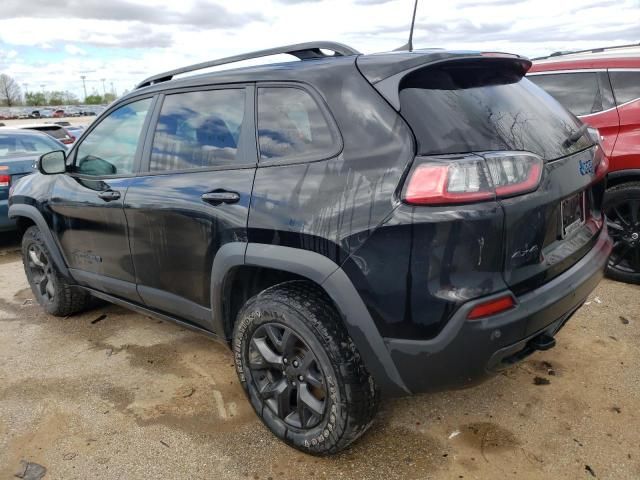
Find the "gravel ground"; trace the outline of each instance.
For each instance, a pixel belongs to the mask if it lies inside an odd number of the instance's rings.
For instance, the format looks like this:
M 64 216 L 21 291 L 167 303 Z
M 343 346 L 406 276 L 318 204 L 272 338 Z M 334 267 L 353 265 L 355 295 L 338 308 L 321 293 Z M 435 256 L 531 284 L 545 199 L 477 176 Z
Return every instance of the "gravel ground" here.
M 640 467 L 640 287 L 604 280 L 583 308 L 559 334 L 557 348 L 536 355 L 479 387 L 467 390 L 385 401 L 374 427 L 347 452 L 330 458 L 315 458 L 301 454 L 277 441 L 255 417 L 236 379 L 228 349 L 199 334 L 113 306 L 105 306 L 65 319 L 49 317 L 35 304 L 25 281 L 16 239 L 0 236 L 0 479 L 10 478 L 21 469 L 21 460 L 45 466 L 47 479 L 164 479 L 209 478 L 271 480 L 309 478 L 400 479 L 579 478 L 639 479 Z

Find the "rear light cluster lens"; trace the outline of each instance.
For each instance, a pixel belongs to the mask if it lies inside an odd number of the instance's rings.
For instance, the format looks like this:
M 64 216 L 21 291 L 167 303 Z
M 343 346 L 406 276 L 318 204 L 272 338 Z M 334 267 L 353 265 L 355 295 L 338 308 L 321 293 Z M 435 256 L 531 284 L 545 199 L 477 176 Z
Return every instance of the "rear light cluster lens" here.
M 0 188 L 4 188 L 9 187 L 10 183 L 10 175 L 0 174 Z
M 469 203 L 519 195 L 536 190 L 540 182 L 543 169 L 543 160 L 534 154 L 514 152 L 501 152 L 479 155 L 459 156 L 434 159 L 419 157 L 407 183 L 403 197 L 406 203 L 420 205 L 436 205 Z
M 609 159 L 604 153 L 603 149 L 601 145 L 597 145 L 593 160 L 594 170 L 595 176 L 594 181 L 598 181 L 602 179 L 608 172 L 609 168 Z

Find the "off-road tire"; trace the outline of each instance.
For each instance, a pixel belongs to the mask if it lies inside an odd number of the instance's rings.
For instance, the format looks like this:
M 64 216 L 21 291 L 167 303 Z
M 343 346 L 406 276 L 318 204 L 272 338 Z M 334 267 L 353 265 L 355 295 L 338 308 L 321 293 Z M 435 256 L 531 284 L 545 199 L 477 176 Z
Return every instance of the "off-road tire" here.
M 606 213 L 611 205 L 617 202 L 634 201 L 640 202 L 640 182 L 628 182 L 608 189 L 605 193 L 603 204 L 603 209 Z M 606 275 L 610 278 L 622 282 L 636 284 L 640 284 L 640 270 L 634 272 L 612 267 L 610 261 L 607 266 Z M 615 242 L 617 239 L 615 235 L 617 233 L 609 226 L 609 231 Z M 636 234 L 640 231 L 640 224 L 637 224 L 634 229 Z M 640 240 L 636 240 L 636 250 L 640 249 Z M 608 221 L 616 221 L 615 215 L 611 215 Z M 640 212 L 636 214 L 640 216 Z M 635 254 L 640 256 L 640 253 Z
M 36 299 L 46 312 L 55 316 L 64 317 L 87 309 L 92 303 L 92 296 L 85 291 L 75 286 L 70 285 L 59 272 L 37 226 L 31 226 L 25 232 L 22 238 L 22 255 L 25 272 L 32 291 Z M 36 276 L 33 270 L 29 268 L 29 252 L 32 247 L 38 248 L 46 259 L 46 268 L 49 274 L 49 280 L 53 285 L 51 298 L 42 294 L 36 281 Z
M 236 368 L 240 381 L 256 413 L 273 433 L 287 444 L 306 453 L 317 455 L 332 454 L 343 450 L 363 434 L 370 426 L 377 410 L 379 395 L 373 379 L 366 369 L 354 344 L 343 325 L 340 315 L 327 295 L 311 283 L 303 281 L 290 281 L 267 289 L 247 301 L 238 314 L 233 333 L 233 349 Z M 283 325 L 297 334 L 316 357 L 324 375 L 329 394 L 326 398 L 324 413 L 316 426 L 306 429 L 295 428 L 285 422 L 265 402 L 259 393 L 257 385 L 259 375 L 249 365 L 249 347 L 253 334 L 264 325 Z

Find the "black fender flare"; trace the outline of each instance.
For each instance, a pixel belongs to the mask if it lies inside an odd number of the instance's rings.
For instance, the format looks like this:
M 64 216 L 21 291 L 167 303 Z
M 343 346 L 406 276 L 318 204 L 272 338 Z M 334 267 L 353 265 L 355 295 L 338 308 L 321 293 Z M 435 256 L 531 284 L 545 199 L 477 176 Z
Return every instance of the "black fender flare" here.
M 253 243 L 232 242 L 221 247 L 215 257 L 212 272 L 212 296 L 211 300 L 213 320 L 216 332 L 224 332 L 223 303 L 224 283 L 227 273 L 234 267 L 243 265 L 271 268 L 296 274 L 312 281 L 321 286 L 333 301 L 341 314 L 348 332 L 355 344 L 366 366 L 383 392 L 390 395 L 404 395 L 411 393 L 404 383 L 391 357 L 390 353 L 371 316 L 360 296 L 344 271 L 335 263 L 327 257 L 315 252 L 290 247 Z
M 54 238 L 46 221 L 37 208 L 31 205 L 23 204 L 14 204 L 9 207 L 9 218 L 25 217 L 33 221 L 40 230 L 42 237 L 55 265 L 60 273 L 67 278 L 71 278 L 69 272 L 67 265 L 60 249 Z

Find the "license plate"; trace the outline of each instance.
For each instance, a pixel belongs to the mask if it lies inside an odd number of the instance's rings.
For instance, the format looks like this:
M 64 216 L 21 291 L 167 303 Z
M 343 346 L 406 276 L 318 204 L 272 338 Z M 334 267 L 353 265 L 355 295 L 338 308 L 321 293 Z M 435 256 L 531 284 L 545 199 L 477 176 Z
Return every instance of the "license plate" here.
M 561 201 L 561 210 L 560 208 L 562 223 L 562 231 L 563 237 L 570 235 L 578 229 L 585 223 L 584 193 L 582 192 L 572 196 Z

